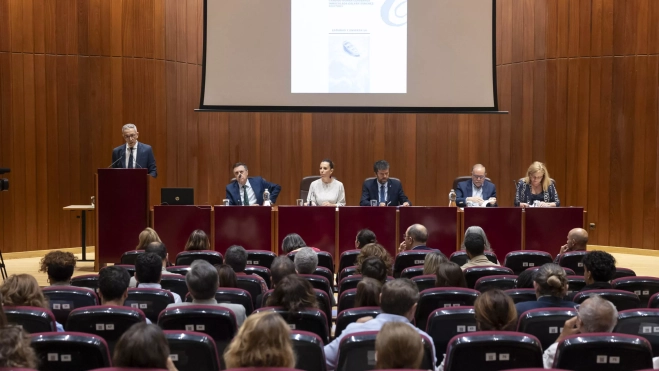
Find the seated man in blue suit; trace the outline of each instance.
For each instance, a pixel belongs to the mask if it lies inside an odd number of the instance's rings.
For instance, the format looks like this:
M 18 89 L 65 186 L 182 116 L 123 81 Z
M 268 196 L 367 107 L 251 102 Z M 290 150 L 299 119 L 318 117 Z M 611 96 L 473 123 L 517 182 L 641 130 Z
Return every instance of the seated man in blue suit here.
M 248 177 L 248 168 L 244 163 L 238 162 L 233 167 L 233 174 L 236 179 L 226 186 L 226 197 L 231 205 L 255 206 L 264 205 L 263 194 L 266 188 L 270 193 L 270 200 L 271 204 L 275 203 L 281 189 L 280 185 L 268 182 L 261 177 Z
M 122 134 L 126 143 L 113 149 L 112 156 L 112 168 L 140 168 L 147 169 L 150 176 L 157 178 L 157 173 L 156 162 L 153 154 L 152 147 L 144 143 L 138 143 L 137 139 L 139 134 L 135 125 L 130 122 L 122 127 Z
M 480 206 L 484 204 L 489 207 L 492 206 L 497 206 L 496 193 L 496 188 L 494 184 L 485 179 L 486 175 L 486 170 L 484 166 L 480 164 L 475 164 L 472 169 L 472 179 L 458 183 L 457 189 L 455 190 L 457 198 L 456 199 L 456 203 L 458 207 L 463 207 L 468 206 L 468 203 L 475 204 L 475 206 Z
M 411 204 L 407 196 L 405 195 L 400 181 L 389 178 L 389 166 L 388 162 L 384 160 L 379 160 L 374 165 L 375 179 L 368 179 L 363 183 L 361 200 L 360 201 L 360 206 L 371 206 L 370 200 L 378 200 L 378 206 L 410 206 Z

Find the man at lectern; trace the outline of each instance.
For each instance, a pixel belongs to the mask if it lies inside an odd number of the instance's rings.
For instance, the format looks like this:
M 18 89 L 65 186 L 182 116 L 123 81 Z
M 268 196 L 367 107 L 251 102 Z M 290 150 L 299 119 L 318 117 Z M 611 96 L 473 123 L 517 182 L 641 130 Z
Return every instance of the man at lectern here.
M 226 197 L 231 205 L 256 206 L 265 204 L 263 195 L 266 190 L 269 192 L 270 204 L 275 204 L 276 200 L 281 189 L 280 185 L 268 182 L 263 177 L 248 177 L 248 169 L 245 163 L 238 162 L 233 167 L 234 180 L 226 186 Z
M 118 147 L 114 148 L 112 155 L 112 168 L 140 168 L 147 169 L 150 176 L 157 178 L 157 173 L 156 162 L 153 154 L 152 147 L 144 143 L 139 143 L 137 139 L 139 134 L 135 125 L 130 122 L 122 127 L 122 134 L 126 143 Z
M 378 206 L 410 206 L 411 204 L 408 198 L 405 194 L 401 182 L 397 179 L 389 178 L 389 163 L 383 159 L 375 163 L 373 169 L 376 176 L 375 178 L 365 180 L 362 187 L 362 195 L 360 201 L 360 206 L 367 206 L 371 205 L 371 200 L 377 200 Z

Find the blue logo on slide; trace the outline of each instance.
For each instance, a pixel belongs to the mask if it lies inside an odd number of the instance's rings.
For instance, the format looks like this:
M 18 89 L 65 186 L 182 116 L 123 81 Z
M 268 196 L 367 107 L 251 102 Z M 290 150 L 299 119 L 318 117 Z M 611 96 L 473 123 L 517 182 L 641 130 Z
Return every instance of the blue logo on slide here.
M 383 21 L 390 26 L 399 27 L 407 24 L 407 0 L 386 0 L 382 6 L 381 11 L 381 16 Z

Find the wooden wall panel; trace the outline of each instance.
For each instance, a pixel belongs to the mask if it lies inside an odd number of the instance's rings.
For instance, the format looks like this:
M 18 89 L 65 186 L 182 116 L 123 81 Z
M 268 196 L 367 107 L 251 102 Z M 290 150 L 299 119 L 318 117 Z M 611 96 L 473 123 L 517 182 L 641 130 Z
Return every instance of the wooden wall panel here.
M 497 48 L 498 100 L 505 115 L 246 113 L 197 113 L 201 77 L 203 6 L 202 0 L 0 0 L 0 166 L 10 166 L 11 191 L 0 195 L 0 249 L 4 252 L 79 246 L 79 218 L 60 209 L 68 204 L 87 203 L 94 190 L 94 170 L 110 164 L 110 150 L 121 144 L 120 127 L 129 121 L 138 125 L 141 140 L 154 146 L 160 176 L 151 183 L 151 204 L 158 204 L 160 187 L 194 186 L 197 204 L 220 204 L 235 161 L 247 162 L 251 172 L 283 185 L 278 204 L 294 204 L 302 176 L 317 174 L 319 161 L 328 156 L 336 162 L 336 175 L 345 185 L 349 206 L 359 202 L 362 179 L 372 176 L 372 162 L 384 158 L 391 163 L 391 175 L 400 178 L 409 197 L 417 205 L 444 205 L 454 177 L 468 174 L 473 163 L 483 163 L 497 186 L 499 204 L 507 206 L 514 202 L 514 183 L 533 160 L 544 161 L 557 183 L 563 205 L 587 207 L 593 243 L 657 249 L 659 225 L 659 152 L 659 93 L 659 2 L 651 0 L 497 0 Z M 88 244 L 94 244 L 94 222 L 88 228 Z

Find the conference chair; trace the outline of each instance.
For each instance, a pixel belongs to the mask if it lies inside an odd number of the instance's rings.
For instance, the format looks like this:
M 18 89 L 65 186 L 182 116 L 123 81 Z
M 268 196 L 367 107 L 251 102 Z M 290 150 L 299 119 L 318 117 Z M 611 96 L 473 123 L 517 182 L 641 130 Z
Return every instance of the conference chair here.
M 181 298 L 185 298 L 188 293 L 188 288 L 185 280 L 185 276 L 177 274 L 162 274 L 160 283 L 162 288 L 178 294 Z
M 318 262 L 318 266 L 327 268 L 332 272 L 334 272 L 334 262 L 333 257 L 329 252 L 321 251 L 317 252 Z M 293 262 L 295 257 L 297 253 L 297 251 L 293 251 L 287 254 L 287 255 Z
M 304 200 L 306 202 L 310 186 L 313 181 L 320 179 L 320 176 L 316 175 L 312 176 L 307 176 L 303 178 L 302 179 L 300 183 L 299 198 Z
M 117 342 L 123 333 L 136 323 L 146 322 L 146 317 L 142 311 L 138 309 L 118 306 L 104 306 L 92 306 L 75 309 L 70 313 L 65 326 L 66 331 L 86 333 L 93 334 L 103 338 L 106 342 L 111 353 L 112 353 Z
M 653 350 L 653 357 L 659 356 L 659 309 L 650 309 L 645 308 L 641 309 L 633 309 L 620 311 L 618 314 L 618 320 L 617 325 L 613 332 L 617 333 L 640 336 L 644 337 L 651 345 Z
M 612 288 L 615 289 L 629 291 L 635 293 L 639 297 L 642 307 L 646 307 L 651 296 L 658 292 L 659 292 L 659 278 L 655 277 L 641 276 L 634 276 L 632 277 L 626 277 L 615 279 L 611 282 Z
M 416 266 L 408 267 L 404 269 L 401 273 L 401 278 L 406 278 L 411 279 L 413 278 L 424 274 L 423 272 L 424 266 L 422 265 L 418 265 Z
M 274 252 L 270 251 L 262 250 L 248 250 L 247 265 L 259 266 L 264 267 L 270 269 L 272 263 L 277 256 Z
M 282 307 L 266 307 L 255 310 L 254 313 L 270 311 L 275 312 L 281 315 L 283 319 L 287 322 L 292 330 L 299 330 L 313 333 L 319 336 L 323 342 L 323 344 L 328 344 L 330 335 L 327 318 L 324 312 L 320 309 L 312 308 L 303 309 L 292 313 Z
M 243 289 L 237 288 L 227 288 L 221 287 L 216 291 L 215 298 L 218 304 L 225 303 L 229 303 L 242 305 L 245 309 L 247 315 L 251 314 L 254 309 L 253 304 L 253 300 L 249 292 Z M 193 298 L 188 294 L 185 298 L 185 302 L 192 302 Z
M 355 266 L 348 266 L 350 267 L 343 268 L 340 272 L 337 277 L 337 286 L 340 287 L 339 282 L 340 284 L 341 280 L 347 277 L 358 274 Z
M 433 311 L 429 316 L 427 320 L 427 326 L 425 331 L 432 339 L 435 346 L 435 353 L 437 358 L 437 362 L 440 363 L 444 360 L 444 355 L 451 339 L 455 336 L 478 331 L 475 316 L 475 309 L 471 306 L 462 306 L 458 307 L 454 307 L 440 308 Z
M 514 288 L 516 289 L 511 289 L 503 291 L 513 299 L 514 303 L 529 301 L 536 301 L 537 299 L 535 289 Z
M 523 271 L 529 268 L 542 266 L 544 264 L 553 262 L 552 256 L 548 252 L 533 250 L 521 250 L 509 252 L 505 257 L 503 265 L 513 270 L 514 274 L 518 275 Z
M 562 267 L 564 271 L 567 276 L 576 276 L 575 272 L 571 269 L 566 267 Z M 530 271 L 534 272 L 540 269 L 542 267 L 538 266 L 534 266 L 536 267 L 530 267 L 525 270 Z
M 659 293 L 655 293 L 655 294 L 651 296 L 648 302 L 648 308 L 659 308 Z
M 535 309 L 520 313 L 517 327 L 517 331 L 535 336 L 540 342 L 542 346 L 545 350 L 554 343 L 562 331 L 565 321 L 577 316 L 577 311 L 573 308 L 542 308 L 540 309 Z
M 145 253 L 145 250 L 131 250 L 124 252 L 121 257 L 120 261 L 122 265 L 135 265 L 136 260 L 138 256 Z
M 466 176 L 459 176 L 455 178 L 453 182 L 452 189 L 456 190 L 458 187 L 458 183 L 472 179 L 472 176 L 470 175 Z M 491 182 L 490 178 L 487 177 L 484 179 Z
M 174 265 L 176 266 L 171 266 L 166 268 L 167 272 L 184 276 L 188 275 L 187 274 L 190 270 L 191 269 L 189 265 Z
M 77 332 L 55 332 L 53 333 L 39 333 L 31 335 L 31 346 L 36 352 L 39 362 L 39 371 L 85 371 L 97 368 L 108 367 L 112 364 L 108 346 L 103 338 L 96 335 Z
M 613 279 L 636 276 L 636 274 L 633 270 L 628 268 L 616 267 L 616 271 Z
M 503 290 L 514 289 L 516 284 L 517 279 L 517 275 L 496 275 L 492 276 L 487 276 L 481 277 L 475 282 L 474 289 L 482 293 L 488 290 L 493 289 L 498 289 Z
M 317 335 L 310 332 L 298 330 L 292 330 L 290 336 L 296 356 L 296 363 L 295 368 L 307 371 L 325 371 L 326 367 L 326 363 L 324 351 L 324 345 L 322 339 Z
M 339 283 L 339 295 L 345 291 L 351 289 L 355 289 L 363 277 L 361 274 L 356 274 L 343 278 Z
M 348 309 L 354 308 L 355 304 L 356 296 L 356 289 L 348 289 L 340 293 L 337 308 L 337 312 L 341 312 Z
M 223 256 L 219 252 L 211 250 L 195 250 L 193 251 L 184 251 L 177 254 L 176 259 L 176 265 L 191 265 L 194 260 L 204 260 L 208 262 L 213 265 L 219 265 L 223 264 Z
M 318 266 L 320 267 L 317 267 L 313 274 L 314 275 L 324 277 L 329 282 L 331 287 L 332 287 L 332 292 L 336 291 L 334 285 L 335 278 L 333 272 L 328 269 L 328 268 Z
M 449 308 L 463 306 L 472 306 L 480 293 L 476 290 L 465 288 L 457 288 L 443 287 L 441 288 L 434 288 L 422 291 L 417 306 L 415 317 L 416 326 L 420 329 L 426 329 L 427 321 L 430 315 L 434 310 L 442 308 Z
M 458 335 L 451 339 L 446 350 L 445 371 L 455 371 L 464 370 L 464 365 L 469 365 L 469 370 L 482 370 L 495 371 L 516 368 L 527 368 L 534 367 L 543 368 L 543 351 L 539 340 L 531 335 L 517 332 L 501 331 L 485 331 Z
M 453 262 L 461 266 L 467 263 L 469 259 L 467 253 L 464 251 L 457 251 L 450 254 L 449 261 Z M 495 253 L 490 251 L 485 251 L 484 254 L 494 265 L 499 264 L 498 259 Z
M 236 276 L 237 286 L 242 289 L 248 291 L 253 301 L 253 307 L 256 307 L 256 298 L 263 293 L 261 284 L 261 280 L 255 276 L 251 275 L 240 275 Z
M 299 276 L 310 282 L 313 288 L 324 291 L 328 297 L 333 294 L 332 287 L 330 283 L 331 281 L 326 278 L 322 276 L 305 274 L 299 274 Z
M 467 268 L 463 270 L 463 271 L 468 288 L 474 288 L 477 280 L 482 277 L 497 275 L 514 275 L 514 272 L 510 268 L 499 266 L 476 266 L 474 267 Z
M 577 293 L 574 297 L 573 302 L 580 304 L 592 295 L 598 295 L 614 304 L 619 312 L 623 310 L 641 308 L 641 303 L 639 297 L 634 293 L 626 291 L 613 289 L 597 289 L 595 290 L 588 290 Z
M 650 343 L 642 337 L 623 334 L 607 333 L 586 333 L 567 336 L 558 346 L 553 366 L 555 368 L 570 370 L 593 370 L 604 371 L 637 370 L 652 368 L 652 349 Z
M 361 251 L 360 249 L 352 249 L 350 250 L 345 251 L 340 255 L 339 264 L 339 272 L 341 272 L 346 268 L 351 266 L 355 266 L 356 261 L 357 257 Z
M 178 371 L 220 370 L 222 367 L 216 344 L 212 337 L 204 333 L 198 332 L 174 330 L 164 330 L 165 335 L 170 349 L 170 358 L 174 364 Z
M 51 286 L 42 288 L 43 294 L 48 300 L 51 310 L 60 324 L 65 325 L 70 312 L 77 308 L 91 306 L 99 305 L 99 300 L 95 292 L 91 289 L 82 287 L 66 286 Z
M 567 294 L 573 296 L 578 292 L 583 289 L 583 288 L 586 284 L 585 279 L 583 276 L 572 275 L 568 275 L 566 278 L 568 282 L 568 290 Z
M 272 288 L 271 285 L 271 273 L 269 268 L 258 266 L 247 265 L 245 268 L 244 272 L 249 275 L 256 275 L 261 277 L 265 281 L 268 288 L 268 289 Z
M 338 338 L 346 327 L 351 323 L 355 323 L 358 319 L 369 316 L 374 318 L 381 313 L 381 307 L 359 307 L 357 308 L 351 308 L 340 311 L 337 315 L 336 321 L 336 325 L 334 337 Z
M 8 323 L 21 326 L 23 329 L 29 333 L 52 332 L 57 331 L 55 315 L 49 310 L 37 307 L 21 306 L 5 306 L 3 307 Z
M 98 274 L 86 274 L 88 275 L 83 275 L 72 277 L 70 282 L 72 286 L 89 288 L 95 291 L 98 287 Z
M 136 288 L 128 288 L 128 296 L 123 306 L 140 309 L 151 322 L 156 323 L 160 312 L 175 301 L 174 297 L 170 291 L 162 289 L 150 288 Z
M 424 290 L 434 288 L 436 283 L 436 275 L 434 274 L 431 274 L 427 275 L 420 275 L 412 278 L 412 281 L 417 285 L 418 289 L 420 292 Z
M 411 250 L 407 251 L 404 251 L 396 255 L 393 268 L 393 274 L 395 278 L 399 277 L 404 269 L 410 267 L 424 264 L 426 255 L 433 250 Z
M 561 255 L 558 263 L 560 266 L 572 269 L 576 275 L 583 275 L 584 271 L 582 260 L 587 253 L 587 251 L 574 251 L 570 252 L 567 252 Z

